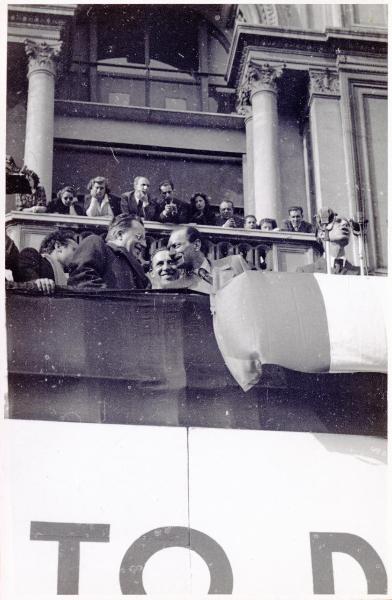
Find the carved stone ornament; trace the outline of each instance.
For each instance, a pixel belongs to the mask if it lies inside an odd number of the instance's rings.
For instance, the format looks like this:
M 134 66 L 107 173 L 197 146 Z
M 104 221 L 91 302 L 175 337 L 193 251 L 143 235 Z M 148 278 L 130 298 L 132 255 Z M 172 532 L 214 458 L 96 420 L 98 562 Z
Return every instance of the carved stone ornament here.
M 251 95 L 259 91 L 268 91 L 277 92 L 277 79 L 283 74 L 283 66 L 270 66 L 269 64 L 261 65 L 254 63 L 250 63 L 246 75 L 246 81 L 251 91 Z
M 50 45 L 45 42 L 37 42 L 30 40 L 25 40 L 25 51 L 29 60 L 29 75 L 36 70 L 46 70 L 55 76 L 56 68 L 56 62 L 61 52 L 62 42 L 60 42 L 55 45 Z
M 310 82 L 310 94 L 335 95 L 340 95 L 340 88 L 339 77 L 337 72 L 331 72 L 328 68 L 323 70 L 309 70 Z
M 251 94 L 251 89 L 247 83 L 245 83 L 239 87 L 237 94 L 237 98 L 236 109 L 238 113 L 246 118 L 252 117 L 252 110 L 250 98 Z
M 274 26 L 278 25 L 278 16 L 276 6 L 272 4 L 264 4 L 260 5 L 256 5 L 259 15 L 259 22 L 263 25 Z

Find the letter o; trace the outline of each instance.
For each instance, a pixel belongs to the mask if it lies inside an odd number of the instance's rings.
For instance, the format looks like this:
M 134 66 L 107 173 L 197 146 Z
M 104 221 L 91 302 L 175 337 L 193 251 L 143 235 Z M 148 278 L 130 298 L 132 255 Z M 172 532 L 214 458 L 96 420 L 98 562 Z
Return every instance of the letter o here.
M 166 527 L 156 528 L 139 537 L 129 548 L 126 552 L 121 563 L 119 576 L 122 595 L 146 595 L 142 579 L 144 568 L 147 562 L 156 552 L 169 547 L 182 547 L 195 551 L 204 560 L 208 567 L 210 575 L 210 585 L 208 594 L 231 594 L 233 587 L 233 575 L 230 563 L 223 549 L 214 539 L 200 531 L 180 526 Z

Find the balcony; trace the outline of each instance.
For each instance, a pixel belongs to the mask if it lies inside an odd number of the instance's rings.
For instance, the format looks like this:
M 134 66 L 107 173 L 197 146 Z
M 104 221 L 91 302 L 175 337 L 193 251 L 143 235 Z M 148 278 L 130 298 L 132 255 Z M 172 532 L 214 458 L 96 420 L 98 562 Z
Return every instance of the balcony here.
M 240 229 L 226 229 L 214 226 L 198 226 L 199 230 L 203 235 L 210 260 L 219 259 L 231 254 L 242 254 L 250 264 L 259 270 L 281 271 L 294 272 L 297 267 L 314 261 L 320 254 L 318 243 L 314 235 L 310 234 L 283 232 L 265 232 Z M 103 217 L 93 218 L 51 214 L 34 214 L 14 211 L 6 215 L 6 229 L 8 234 L 14 241 L 20 250 L 26 247 L 33 247 L 38 249 L 43 238 L 56 227 L 71 228 L 78 234 L 88 230 L 100 234 L 106 231 L 110 219 Z M 165 245 L 174 226 L 150 221 L 145 221 L 146 235 L 150 253 L 157 248 Z
M 282 431 L 305 431 L 386 436 L 387 375 L 376 373 L 338 374 L 308 374 L 287 370 L 275 365 L 265 365 L 260 382 L 248 392 L 243 392 L 227 370 L 215 340 L 208 297 L 197 293 L 149 291 L 107 291 L 83 292 L 61 289 L 52 297 L 12 289 L 7 291 L 6 315 L 7 320 L 8 370 L 8 417 L 17 419 L 198 427 L 206 427 Z

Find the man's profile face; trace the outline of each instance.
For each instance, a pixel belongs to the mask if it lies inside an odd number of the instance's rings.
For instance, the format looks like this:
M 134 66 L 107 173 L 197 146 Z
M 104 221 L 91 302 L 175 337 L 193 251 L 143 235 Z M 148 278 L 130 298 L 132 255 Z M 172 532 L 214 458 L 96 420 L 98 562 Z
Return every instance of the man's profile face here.
M 331 242 L 337 243 L 345 247 L 349 242 L 350 236 L 350 226 L 349 221 L 345 218 L 338 217 L 335 217 L 333 222 L 332 227 L 329 233 L 329 238 Z
M 298 228 L 303 220 L 303 216 L 301 211 L 299 210 L 291 210 L 289 213 L 289 219 L 291 223 L 294 228 Z
M 150 186 L 150 183 L 148 179 L 144 177 L 141 177 L 136 180 L 134 187 L 135 191 L 142 192 L 143 194 L 147 194 Z
M 102 200 L 104 197 L 106 192 L 106 188 L 105 184 L 96 182 L 94 182 L 91 189 L 91 195 L 95 197 L 99 200 Z
M 120 233 L 117 237 L 117 239 L 120 243 L 118 245 L 122 246 L 129 252 L 135 256 L 138 260 L 142 258 L 146 246 L 145 233 L 144 226 L 140 223 L 136 221 L 132 221 L 132 226 L 125 231 Z
M 186 268 L 192 268 L 197 250 L 194 242 L 190 242 L 187 238 L 185 229 L 180 229 L 172 233 L 169 239 L 168 248 L 170 256 L 175 262 L 177 268 L 185 267 Z
M 248 216 L 247 218 L 246 216 L 244 227 L 246 229 L 257 229 L 257 223 L 256 218 L 252 216 Z
M 233 208 L 233 204 L 230 202 L 223 201 L 220 205 L 220 214 L 223 218 L 228 219 L 232 217 L 233 217 L 234 212 Z
M 167 185 L 163 185 L 160 187 L 160 191 L 162 199 L 166 201 L 166 202 L 170 202 L 173 196 L 173 189 L 171 185 L 169 184 Z
M 78 247 L 78 243 L 73 239 L 69 239 L 66 245 L 58 245 L 55 250 L 56 254 L 56 257 L 58 261 L 63 267 L 67 267 L 72 261 L 75 252 Z
M 151 277 L 156 279 L 160 288 L 164 288 L 166 284 L 175 281 L 179 278 L 179 272 L 177 269 L 175 260 L 170 255 L 169 251 L 166 249 L 162 249 L 154 254 L 151 264 Z

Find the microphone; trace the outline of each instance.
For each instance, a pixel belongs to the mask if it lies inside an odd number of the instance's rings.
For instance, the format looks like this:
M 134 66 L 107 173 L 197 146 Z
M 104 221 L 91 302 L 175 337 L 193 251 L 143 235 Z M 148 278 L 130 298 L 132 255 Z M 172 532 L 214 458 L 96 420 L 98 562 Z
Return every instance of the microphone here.
M 361 211 L 357 211 L 356 214 L 355 219 L 351 218 L 349 221 L 354 235 L 357 236 L 361 235 L 361 232 L 365 230 L 368 222 L 368 220 L 364 218 L 364 213 Z
M 323 229 L 327 227 L 328 225 L 332 223 L 336 214 L 332 209 L 328 208 L 320 208 L 317 213 L 316 216 L 317 225 L 321 228 Z

